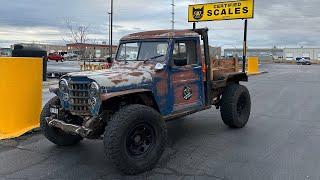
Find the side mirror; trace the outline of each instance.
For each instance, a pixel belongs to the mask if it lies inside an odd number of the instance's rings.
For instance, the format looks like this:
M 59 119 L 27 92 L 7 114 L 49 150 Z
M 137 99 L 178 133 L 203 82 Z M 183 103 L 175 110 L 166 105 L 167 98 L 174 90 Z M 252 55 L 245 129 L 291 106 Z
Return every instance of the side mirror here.
M 158 62 L 155 66 L 155 70 L 157 71 L 161 71 L 165 69 L 165 64 L 159 63 Z

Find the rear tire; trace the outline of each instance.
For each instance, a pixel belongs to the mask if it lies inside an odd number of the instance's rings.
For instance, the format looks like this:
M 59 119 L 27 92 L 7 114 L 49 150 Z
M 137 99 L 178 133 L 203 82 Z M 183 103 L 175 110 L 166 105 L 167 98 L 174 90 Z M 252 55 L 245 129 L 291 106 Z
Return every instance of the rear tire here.
M 43 133 L 46 138 L 53 143 L 59 146 L 69 146 L 74 145 L 80 142 L 83 139 L 79 136 L 76 136 L 69 134 L 64 133 L 56 128 L 49 126 L 46 120 L 46 117 L 51 117 L 50 108 L 53 105 L 60 105 L 60 101 L 58 97 L 57 96 L 53 98 L 44 106 L 44 107 L 41 113 L 40 122 L 40 126 Z
M 149 107 L 141 105 L 130 105 L 121 109 L 112 116 L 106 128 L 104 135 L 104 144 L 105 152 L 107 156 L 119 170 L 125 174 L 134 175 L 153 169 L 162 155 L 166 145 L 167 135 L 166 126 L 159 113 L 153 109 Z
M 250 95 L 248 89 L 244 86 L 237 84 L 232 84 L 227 86 L 222 96 L 221 103 L 221 107 L 220 109 L 223 122 L 228 126 L 232 128 L 241 128 L 245 127 L 248 121 L 250 116 L 251 106 L 251 102 Z

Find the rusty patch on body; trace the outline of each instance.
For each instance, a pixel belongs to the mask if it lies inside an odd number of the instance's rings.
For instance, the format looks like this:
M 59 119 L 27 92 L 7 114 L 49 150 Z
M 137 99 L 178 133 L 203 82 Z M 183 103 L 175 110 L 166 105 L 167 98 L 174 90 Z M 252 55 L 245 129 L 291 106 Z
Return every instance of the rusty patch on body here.
M 186 30 L 163 30 L 149 31 L 137 33 L 131 34 L 124 37 L 120 40 L 129 40 L 138 39 L 136 40 L 145 39 L 159 39 L 163 38 L 168 39 L 166 38 L 184 37 L 199 37 L 199 34 L 189 29 L 184 29 Z
M 138 77 L 138 76 L 142 76 L 144 74 L 141 72 L 132 72 L 127 75 Z
M 161 79 L 160 80 L 156 85 L 159 96 L 164 96 L 168 95 L 168 74 L 165 72 L 161 72 L 157 74 L 157 77 Z
M 186 72 L 175 73 L 173 76 L 173 82 L 180 81 L 192 81 L 198 79 L 199 79 L 199 75 L 194 73 L 195 72 L 189 71 L 184 71 Z
M 167 81 L 163 80 L 161 81 L 159 83 L 158 82 L 156 86 L 157 86 L 158 95 L 161 96 L 166 96 L 168 93 L 168 85 Z
M 118 84 L 126 82 L 128 82 L 128 79 L 117 79 L 110 81 L 117 85 Z

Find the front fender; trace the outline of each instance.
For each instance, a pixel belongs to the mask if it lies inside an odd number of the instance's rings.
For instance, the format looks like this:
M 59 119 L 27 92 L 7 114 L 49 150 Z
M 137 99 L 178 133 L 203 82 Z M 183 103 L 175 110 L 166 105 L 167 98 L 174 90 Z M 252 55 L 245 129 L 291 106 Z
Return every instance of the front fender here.
M 105 93 L 101 95 L 101 100 L 104 101 L 105 101 L 114 97 L 116 97 L 126 95 L 137 93 L 146 92 L 151 92 L 151 90 L 147 89 L 136 89 L 132 90 L 126 90 L 117 92 Z
M 49 88 L 49 92 L 56 94 L 58 97 L 59 95 L 59 88 Z

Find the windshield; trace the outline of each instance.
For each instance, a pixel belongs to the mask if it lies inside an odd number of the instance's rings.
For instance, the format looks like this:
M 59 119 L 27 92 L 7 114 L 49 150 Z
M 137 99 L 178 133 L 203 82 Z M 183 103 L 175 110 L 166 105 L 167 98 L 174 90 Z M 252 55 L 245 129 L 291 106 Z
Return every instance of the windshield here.
M 164 61 L 168 50 L 168 42 L 137 42 L 133 43 L 129 42 L 131 43 L 124 43 L 120 45 L 118 53 L 116 59 L 122 61 L 144 61 L 151 60 L 160 61 Z

